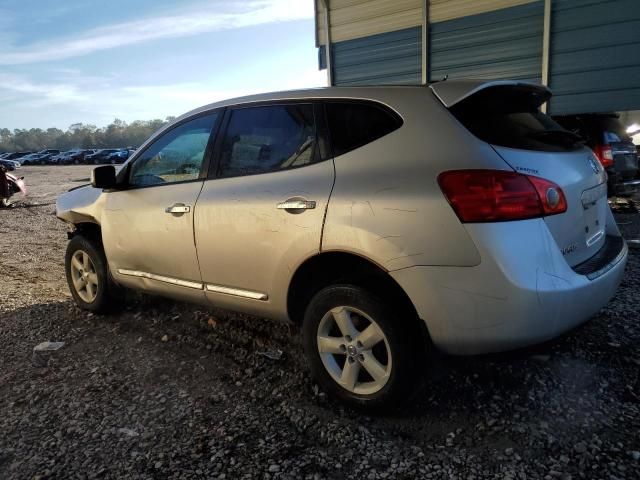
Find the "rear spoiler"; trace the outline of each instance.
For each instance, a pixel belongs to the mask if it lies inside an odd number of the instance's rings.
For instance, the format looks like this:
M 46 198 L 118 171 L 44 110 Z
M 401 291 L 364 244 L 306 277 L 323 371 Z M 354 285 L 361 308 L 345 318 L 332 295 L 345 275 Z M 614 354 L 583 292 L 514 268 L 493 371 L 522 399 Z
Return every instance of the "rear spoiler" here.
M 505 80 L 496 80 L 492 81 L 480 80 L 447 80 L 431 84 L 430 88 L 445 107 L 450 108 L 466 99 L 473 96 L 482 91 L 493 88 L 500 88 L 520 90 L 534 94 L 539 102 L 538 107 L 547 101 L 552 95 L 550 90 L 545 86 L 529 82 Z

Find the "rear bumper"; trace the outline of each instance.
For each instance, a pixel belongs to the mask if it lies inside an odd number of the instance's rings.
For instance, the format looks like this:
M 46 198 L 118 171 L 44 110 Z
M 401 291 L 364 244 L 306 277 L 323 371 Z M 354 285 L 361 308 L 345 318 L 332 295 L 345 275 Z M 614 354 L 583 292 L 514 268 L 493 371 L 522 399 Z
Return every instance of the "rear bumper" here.
M 516 223 L 466 225 L 481 254 L 482 263 L 474 267 L 446 267 L 416 266 L 390 273 L 412 300 L 420 317 L 425 321 L 432 340 L 439 349 L 451 354 L 477 354 L 510 350 L 550 340 L 584 322 L 597 313 L 614 295 L 622 279 L 627 259 L 627 245 L 622 241 L 620 252 L 591 279 L 570 269 L 543 220 L 529 220 Z

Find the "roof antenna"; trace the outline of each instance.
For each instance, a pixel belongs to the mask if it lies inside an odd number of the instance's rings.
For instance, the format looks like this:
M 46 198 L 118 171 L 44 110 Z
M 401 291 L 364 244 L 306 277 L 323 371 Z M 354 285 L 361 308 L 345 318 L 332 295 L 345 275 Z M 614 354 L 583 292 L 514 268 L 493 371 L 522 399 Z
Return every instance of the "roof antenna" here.
M 443 78 L 439 80 L 435 80 L 430 83 L 438 83 L 443 82 L 447 80 L 449 76 L 447 73 Z

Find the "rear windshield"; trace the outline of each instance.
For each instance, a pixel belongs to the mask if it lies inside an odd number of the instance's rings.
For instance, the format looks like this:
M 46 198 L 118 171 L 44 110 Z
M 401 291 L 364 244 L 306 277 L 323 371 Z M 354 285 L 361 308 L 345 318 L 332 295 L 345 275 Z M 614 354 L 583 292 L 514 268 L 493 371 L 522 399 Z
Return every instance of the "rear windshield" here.
M 526 150 L 543 151 L 570 151 L 580 148 L 583 140 L 577 135 L 564 129 L 549 116 L 541 112 L 538 107 L 545 99 L 541 95 L 539 90 L 532 90 L 524 87 L 498 86 L 485 89 L 452 106 L 450 110 L 459 121 L 478 138 L 494 145 Z

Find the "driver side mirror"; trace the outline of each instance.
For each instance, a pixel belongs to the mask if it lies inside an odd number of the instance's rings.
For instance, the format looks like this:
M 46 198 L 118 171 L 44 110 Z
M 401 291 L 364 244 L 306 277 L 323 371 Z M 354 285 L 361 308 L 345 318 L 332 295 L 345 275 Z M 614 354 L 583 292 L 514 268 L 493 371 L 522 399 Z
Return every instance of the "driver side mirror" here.
M 115 167 L 111 165 L 96 167 L 91 173 L 91 183 L 92 187 L 96 188 L 105 189 L 112 189 L 117 186 L 116 173 Z

